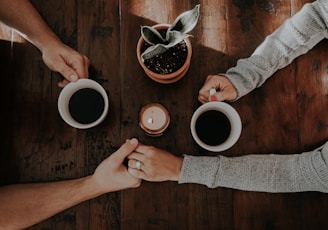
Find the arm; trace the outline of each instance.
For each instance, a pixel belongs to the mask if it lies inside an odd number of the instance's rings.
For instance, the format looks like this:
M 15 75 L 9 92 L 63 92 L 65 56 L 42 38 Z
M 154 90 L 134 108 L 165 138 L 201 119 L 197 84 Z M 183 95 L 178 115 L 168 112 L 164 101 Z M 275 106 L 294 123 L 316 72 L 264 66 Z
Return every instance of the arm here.
M 141 182 L 139 179 L 133 177 L 128 173 L 127 169 L 123 164 L 124 159 L 136 148 L 137 144 L 136 139 L 132 139 L 121 146 L 121 148 L 106 159 L 97 167 L 94 174 L 83 178 L 57 182 L 26 184 L 22 184 L 0 187 L 0 225 L 6 229 L 22 229 L 37 223 L 81 202 L 94 198 L 105 193 L 139 186 Z
M 88 77 L 88 70 L 89 62 L 87 58 L 64 44 L 62 42 L 48 26 L 33 6 L 28 0 L 0 0 L 0 21 L 18 30 L 23 36 L 40 50 L 45 64 L 52 70 L 60 73 L 67 79 L 59 84 L 62 87 L 70 81 L 75 81 L 79 78 Z
M 238 157 L 229 157 L 219 156 L 215 157 L 185 156 L 183 158 L 175 156 L 165 151 L 149 146 L 139 145 L 135 152 L 129 156 L 129 172 L 136 177 L 150 181 L 163 181 L 168 180 L 177 181 L 180 183 L 194 183 L 206 185 L 210 188 L 224 187 L 242 190 L 278 193 L 290 192 L 318 191 L 328 193 L 328 141 L 325 145 L 313 151 L 300 154 L 280 155 L 276 154 L 264 155 L 249 155 Z M 135 168 L 137 159 L 142 165 L 140 170 Z
M 328 142 L 326 145 L 320 148 L 310 152 L 305 152 L 301 154 L 281 155 L 276 154 L 264 155 L 249 155 L 238 157 L 226 157 L 222 156 L 212 157 L 201 157 L 185 156 L 180 177 L 179 183 L 196 183 L 205 185 L 211 188 L 220 187 L 224 187 L 242 190 L 253 191 L 278 193 L 295 192 L 316 191 L 328 193 L 328 166 L 327 162 L 328 156 Z
M 217 100 L 235 100 L 247 94 L 254 89 L 259 87 L 271 76 L 278 70 L 288 65 L 297 57 L 307 52 L 323 39 L 328 37 L 328 1 L 324 0 L 318 0 L 310 4 L 307 4 L 297 13 L 289 19 L 288 19 L 275 31 L 271 35 L 267 36 L 263 43 L 259 46 L 249 58 L 240 59 L 235 67 L 231 68 L 224 74 L 213 76 L 209 76 L 199 93 L 199 100 L 203 103 L 209 101 L 209 89 L 213 87 L 219 90 L 215 96 Z M 226 83 L 218 78 L 224 79 L 224 75 L 230 82 Z M 235 93 L 231 94 L 231 82 L 235 89 Z

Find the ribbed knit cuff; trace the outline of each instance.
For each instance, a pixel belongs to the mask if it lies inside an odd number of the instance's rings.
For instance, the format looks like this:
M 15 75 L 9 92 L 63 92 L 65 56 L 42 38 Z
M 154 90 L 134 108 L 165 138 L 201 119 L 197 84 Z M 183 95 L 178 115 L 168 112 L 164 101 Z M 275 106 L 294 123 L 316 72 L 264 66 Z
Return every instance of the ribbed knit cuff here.
M 184 158 L 181 171 L 180 177 L 179 184 L 186 183 L 194 183 L 206 185 L 208 187 L 212 187 L 213 185 L 213 178 L 215 178 L 218 170 L 219 169 L 220 159 L 219 157 L 201 157 L 197 156 L 185 155 Z
M 227 74 L 219 74 L 223 76 L 224 76 L 229 80 L 230 80 L 233 85 L 235 88 L 237 92 L 237 97 L 236 99 L 231 101 L 231 102 L 236 101 L 247 94 L 251 91 L 253 90 L 249 85 L 248 87 L 248 82 L 238 74 L 234 74 L 230 73 L 229 74 L 225 73 Z

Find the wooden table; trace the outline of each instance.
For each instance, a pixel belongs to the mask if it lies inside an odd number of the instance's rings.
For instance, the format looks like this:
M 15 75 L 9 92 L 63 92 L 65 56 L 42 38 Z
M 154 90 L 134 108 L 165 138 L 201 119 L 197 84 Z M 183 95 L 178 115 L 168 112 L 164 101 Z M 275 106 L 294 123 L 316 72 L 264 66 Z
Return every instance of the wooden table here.
M 216 155 L 199 148 L 192 139 L 189 128 L 190 116 L 200 104 L 197 100 L 198 92 L 208 74 L 224 72 L 235 64 L 238 59 L 249 56 L 265 37 L 281 24 L 284 20 L 299 10 L 309 0 L 273 1 L 234 1 L 212 0 L 193 1 L 181 0 L 123 0 L 101 1 L 33 0 L 35 6 L 51 27 L 65 43 L 87 55 L 91 60 L 90 76 L 103 85 L 109 95 L 110 111 L 106 120 L 97 127 L 86 130 L 77 130 L 64 123 L 57 111 L 57 99 L 61 89 L 56 86 L 61 75 L 52 72 L 43 64 L 39 51 L 28 43 L 1 41 L 1 132 L 5 137 L 1 139 L 0 178 L 1 184 L 28 182 L 55 181 L 81 177 L 92 173 L 99 163 L 117 149 L 126 138 L 138 137 L 141 142 L 163 148 L 175 154 Z M 29 229 L 212 229 L 322 229 L 327 226 L 328 198 L 326 194 L 312 192 L 291 194 L 272 194 L 240 191 L 224 188 L 210 189 L 201 185 L 189 184 L 179 185 L 175 182 L 152 183 L 144 181 L 140 188 L 107 194 L 71 208 Z M 300 57 L 287 67 L 279 71 L 259 89 L 231 104 L 241 115 L 243 126 L 242 134 L 236 145 L 221 154 L 228 156 L 238 156 L 250 153 L 298 153 L 315 148 L 327 140 L 328 134 L 327 98 L 328 93 L 327 76 L 327 41 L 323 41 L 307 54 Z M 154 82 L 146 76 L 137 62 L 136 47 L 141 25 L 152 25 L 156 23 L 172 23 L 178 14 L 193 7 L 201 3 L 201 16 L 197 26 L 192 32 L 193 55 L 190 70 L 184 78 L 173 84 L 165 85 Z M 146 135 L 138 125 L 138 114 L 141 107 L 150 102 L 160 102 L 170 111 L 171 123 L 164 136 L 154 138 Z

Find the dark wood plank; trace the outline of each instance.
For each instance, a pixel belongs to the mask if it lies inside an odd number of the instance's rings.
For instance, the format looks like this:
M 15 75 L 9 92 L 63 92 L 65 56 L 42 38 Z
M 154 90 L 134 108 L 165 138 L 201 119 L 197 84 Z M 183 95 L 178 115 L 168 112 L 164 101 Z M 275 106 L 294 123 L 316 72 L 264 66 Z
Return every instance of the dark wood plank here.
M 62 180 L 80 177 L 92 173 L 99 163 L 119 147 L 126 138 L 138 137 L 141 142 L 162 148 L 180 156 L 184 154 L 203 155 L 217 155 L 201 149 L 193 141 L 188 127 L 193 112 L 200 104 L 197 100 L 198 92 L 207 75 L 223 72 L 235 65 L 239 58 L 248 57 L 265 38 L 306 3 L 313 0 L 275 1 L 218 1 L 212 0 L 190 1 L 158 0 L 155 5 L 152 0 L 78 1 L 50 1 L 32 0 L 34 4 L 51 27 L 65 43 L 90 57 L 90 77 L 103 85 L 109 95 L 110 109 L 108 117 L 100 126 L 87 130 L 77 130 L 70 127 L 61 120 L 57 111 L 57 98 L 61 90 L 56 86 L 61 75 L 51 72 L 43 63 L 39 51 L 17 35 L 13 37 L 19 42 L 0 41 L 0 67 L 2 79 L 0 101 L 6 110 L 2 111 L 1 128 L 7 135 L 1 141 L 1 151 L 0 184 Z M 110 193 L 71 208 L 28 229 L 253 229 L 320 229 L 326 225 L 328 195 L 319 193 L 273 194 L 239 191 L 225 188 L 209 189 L 201 185 L 189 184 L 179 185 L 174 182 L 152 183 L 144 181 L 141 187 L 120 192 Z M 220 155 L 239 156 L 251 153 L 266 154 L 270 153 L 287 154 L 310 150 L 325 142 L 328 135 L 328 122 L 326 114 L 328 88 L 327 83 L 327 41 L 323 41 L 307 54 L 300 57 L 287 67 L 277 72 L 260 88 L 231 105 L 241 114 L 243 125 L 243 132 L 237 144 Z M 147 77 L 137 62 L 136 47 L 141 25 L 153 25 L 157 23 L 172 23 L 178 14 L 193 7 L 201 3 L 201 16 L 197 26 L 192 32 L 193 55 L 190 69 L 185 77 L 176 83 L 165 85 L 157 83 Z M 143 106 L 151 102 L 160 102 L 170 111 L 171 124 L 162 137 L 150 137 L 144 133 L 138 123 L 138 113 Z
M 1 77 L 2 81 L 0 95 L 1 95 L 0 100 L 1 105 L 3 105 L 3 109 L 1 111 L 1 119 L 0 124 L 1 130 L 5 133 L 4 138 L 1 138 L 1 156 L 0 162 L 6 162 L 6 164 L 1 164 L 0 170 L 0 181 L 1 185 L 11 183 L 17 179 L 18 175 L 17 171 L 11 170 L 11 166 L 13 166 L 15 161 L 14 157 L 11 153 L 12 144 L 12 117 L 13 107 L 12 102 L 13 96 L 12 92 L 13 84 L 13 79 L 11 78 L 12 64 L 11 46 L 11 42 L 7 40 L 0 40 L 0 51 L 1 49 L 0 58 L 0 63 Z
M 322 41 L 309 52 L 305 55 L 300 57 L 297 61 L 296 71 L 297 93 L 297 101 L 299 117 L 299 129 L 300 147 L 302 151 L 307 151 L 315 148 L 324 143 L 328 135 L 328 128 L 327 126 L 328 122 L 326 114 L 327 104 L 327 95 L 328 91 L 327 84 L 327 63 L 328 61 L 326 48 L 328 43 L 326 41 Z
M 85 143 L 87 162 L 87 173 L 91 175 L 99 163 L 113 152 L 123 143 L 121 139 L 120 130 L 121 105 L 120 102 L 121 92 L 120 87 L 121 83 L 120 78 L 120 36 L 119 1 L 78 1 L 77 5 L 78 9 L 77 21 L 78 25 L 78 46 L 80 51 L 90 58 L 90 78 L 95 80 L 103 86 L 108 94 L 110 106 L 109 113 L 106 120 L 99 126 L 86 131 L 85 140 L 81 139 L 81 144 Z M 120 193 L 110 193 L 97 198 L 89 202 L 88 225 L 88 229 L 118 229 L 120 225 Z M 87 226 L 81 226 L 83 229 Z

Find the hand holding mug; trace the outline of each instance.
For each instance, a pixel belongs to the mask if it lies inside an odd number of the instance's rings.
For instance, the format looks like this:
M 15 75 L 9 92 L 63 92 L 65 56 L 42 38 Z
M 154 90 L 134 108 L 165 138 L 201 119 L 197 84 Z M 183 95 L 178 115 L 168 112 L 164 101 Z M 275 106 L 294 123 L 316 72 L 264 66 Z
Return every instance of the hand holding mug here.
M 89 76 L 88 72 L 89 64 L 89 59 L 85 56 L 66 45 L 65 45 L 59 41 L 55 44 L 49 42 L 46 47 L 42 47 L 41 52 L 42 50 L 42 57 L 44 62 L 48 67 L 51 71 L 59 72 L 65 79 L 57 84 L 60 87 L 64 87 L 70 82 L 74 82 L 81 78 L 88 78 Z
M 204 84 L 202 88 L 200 89 L 198 99 L 201 103 L 205 103 L 211 101 L 222 101 L 229 100 L 227 101 L 235 100 L 237 97 L 237 91 L 233 85 L 230 80 L 229 81 L 226 77 L 219 75 L 209 75 L 206 79 Z M 210 95 L 209 91 L 213 88 L 217 90 L 217 91 L 214 95 Z

